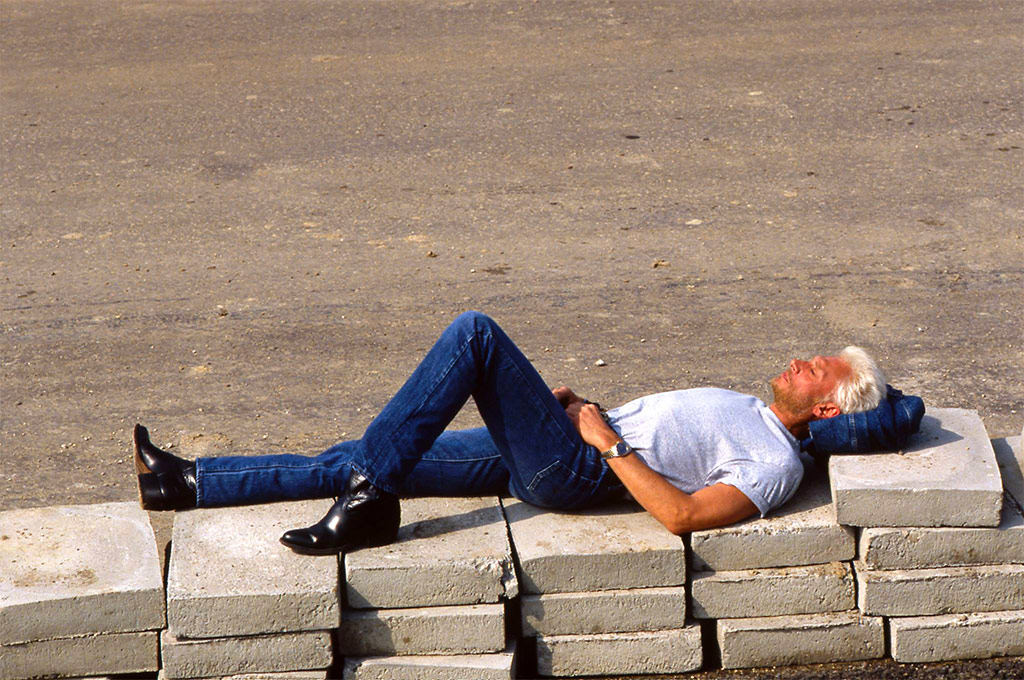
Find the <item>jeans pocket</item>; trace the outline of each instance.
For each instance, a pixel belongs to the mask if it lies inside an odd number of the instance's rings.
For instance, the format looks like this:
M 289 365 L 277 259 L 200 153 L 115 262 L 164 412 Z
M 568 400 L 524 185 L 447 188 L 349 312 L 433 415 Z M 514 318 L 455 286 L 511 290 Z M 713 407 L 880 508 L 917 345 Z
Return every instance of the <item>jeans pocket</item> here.
M 527 488 L 530 497 L 523 500 L 537 506 L 554 509 L 572 509 L 584 506 L 592 500 L 599 485 L 598 481 L 580 476 L 570 467 L 559 461 L 555 461 L 537 473 Z

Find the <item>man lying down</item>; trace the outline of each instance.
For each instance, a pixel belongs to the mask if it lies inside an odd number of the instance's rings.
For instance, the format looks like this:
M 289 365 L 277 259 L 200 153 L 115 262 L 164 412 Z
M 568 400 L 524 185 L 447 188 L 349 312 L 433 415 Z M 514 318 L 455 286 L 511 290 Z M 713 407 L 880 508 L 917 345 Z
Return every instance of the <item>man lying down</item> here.
M 393 543 L 399 526 L 401 497 L 511 495 L 540 507 L 569 510 L 590 507 L 629 494 L 674 535 L 724 525 L 779 507 L 793 495 L 804 476 L 799 444 L 813 422 L 875 408 L 886 395 L 885 376 L 862 348 L 848 347 L 838 355 L 791 361 L 785 371 L 770 380 L 774 399 L 769 405 L 752 396 L 717 388 L 688 389 L 645 396 L 606 412 L 565 386 L 550 390 L 526 358 L 491 317 L 467 311 L 450 324 L 404 385 L 374 419 L 360 439 L 341 442 L 313 457 L 288 454 L 181 459 L 152 445 L 147 430 L 138 424 L 133 435 L 141 504 L 148 510 L 171 510 L 329 497 L 338 499 L 324 518 L 313 526 L 286 531 L 280 542 L 299 553 L 319 555 Z M 444 430 L 471 397 L 486 427 L 459 431 Z

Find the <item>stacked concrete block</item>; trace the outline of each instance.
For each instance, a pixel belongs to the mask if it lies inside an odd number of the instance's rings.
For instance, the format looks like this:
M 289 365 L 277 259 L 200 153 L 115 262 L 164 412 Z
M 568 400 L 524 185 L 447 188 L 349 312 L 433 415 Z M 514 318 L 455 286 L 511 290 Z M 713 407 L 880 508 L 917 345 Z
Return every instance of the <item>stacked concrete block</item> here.
M 330 507 L 330 500 L 187 511 L 175 515 L 167 580 L 167 629 L 161 636 L 162 677 L 168 679 L 218 677 L 246 674 L 274 674 L 300 671 L 321 673 L 333 663 L 331 636 L 340 619 L 339 571 L 336 558 L 299 556 L 278 542 L 283 531 L 317 522 Z
M 930 409 L 922 424 L 922 431 L 903 452 L 864 456 L 834 456 L 830 464 L 838 514 L 861 527 L 858 539 L 858 559 L 854 564 L 857 581 L 858 606 L 863 615 L 887 617 L 890 632 L 892 657 L 901 662 L 937 661 L 1012 653 L 1022 645 L 993 643 L 1012 633 L 1020 640 L 1024 615 L 1024 514 L 1012 491 L 1021 489 L 1020 466 L 1008 445 L 990 442 L 977 412 L 960 409 Z
M 691 535 L 692 580 L 691 591 L 694 618 L 714 620 L 723 668 L 737 668 L 876 658 L 884 655 L 884 636 L 881 617 L 862 617 L 856 610 L 854 579 L 850 561 L 854 558 L 856 546 L 854 531 L 837 523 L 826 477 L 820 475 L 806 478 L 795 496 L 779 512 L 766 518 L 755 518 L 723 528 L 695 532 Z
M 519 594 L 505 520 L 497 498 L 425 498 L 402 500 L 403 523 L 395 544 L 357 551 L 344 555 L 345 605 L 335 643 L 335 654 L 345 657 L 343 676 L 349 680 L 419 678 L 514 678 L 515 669 L 515 643 L 506 633 L 505 603 Z
M 687 623 L 685 587 L 686 570 L 685 555 L 681 539 L 670 534 L 648 514 L 632 503 L 573 513 L 550 512 L 512 499 L 503 502 L 520 568 L 522 635 L 536 641 L 538 674 L 560 676 L 676 673 L 699 669 L 702 663 L 700 626 Z
M 155 538 L 147 515 L 134 502 L 15 510 L 0 513 L 0 678 L 60 677 L 156 671 L 159 662 L 157 637 L 165 622 L 162 576 Z

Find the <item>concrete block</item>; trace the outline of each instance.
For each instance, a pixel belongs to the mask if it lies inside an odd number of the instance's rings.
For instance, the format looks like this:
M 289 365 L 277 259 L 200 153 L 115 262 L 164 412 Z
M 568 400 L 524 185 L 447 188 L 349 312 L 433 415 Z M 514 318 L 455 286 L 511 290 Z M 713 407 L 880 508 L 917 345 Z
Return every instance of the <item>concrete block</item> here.
M 720 620 L 716 622 L 718 643 L 720 648 L 722 668 L 729 669 L 865 660 L 884 657 L 885 651 L 883 618 L 879 617 L 864 617 L 855 612 Z
M 992 443 L 1004 488 L 1014 499 L 1018 506 L 1024 507 L 1024 435 L 1005 438 L 993 439 Z
M 682 540 L 669 532 L 644 510 L 632 503 L 615 504 L 580 512 L 555 512 L 538 508 L 514 499 L 502 499 L 521 570 L 521 589 L 526 593 L 578 592 L 683 585 L 686 575 L 685 555 Z
M 246 673 L 227 676 L 218 676 L 215 680 L 329 680 L 329 669 L 316 670 L 281 672 L 270 672 Z M 157 676 L 157 680 L 168 680 L 168 676 L 161 670 Z M 213 678 L 203 679 L 204 680 L 214 680 Z
M 854 563 L 857 582 L 858 606 L 863 614 L 899 617 L 1024 609 L 1024 565 L 996 565 L 904 570 L 870 570 L 860 561 Z
M 855 538 L 852 528 L 841 526 L 836 520 L 827 476 L 822 475 L 805 479 L 797 493 L 776 513 L 766 518 L 756 517 L 727 527 L 691 532 L 692 569 L 699 571 L 710 570 L 725 571 L 818 564 L 854 559 L 855 553 Z
M 338 654 L 348 656 L 473 654 L 503 651 L 506 647 L 504 615 L 504 606 L 500 604 L 472 605 L 380 610 L 345 610 L 337 634 L 335 649 Z
M 521 601 L 523 636 L 543 636 L 667 630 L 685 627 L 686 597 L 684 586 L 599 591 L 586 593 L 557 593 L 542 595 L 524 595 Z
M 291 528 L 310 525 L 319 520 L 331 506 L 331 500 L 321 500 L 198 510 L 175 514 L 167 586 L 168 628 L 176 638 L 207 638 L 335 628 L 340 620 L 339 567 L 335 556 L 313 557 L 298 555 L 278 542 L 281 534 Z
M 856 607 L 853 573 L 848 563 L 833 562 L 828 564 L 783 568 L 719 572 L 694 572 L 691 587 L 693 617 L 703 619 L 760 617 L 845 611 Z
M 842 524 L 864 527 L 881 526 L 996 526 L 1000 523 L 1003 489 L 992 446 L 979 415 L 973 410 L 931 407 L 922 420 L 921 430 L 902 452 L 865 455 L 833 455 L 828 464 L 838 522 Z
M 518 590 L 504 516 L 497 498 L 421 498 L 402 500 L 402 525 L 396 542 L 390 545 L 356 551 L 344 556 L 347 606 L 355 608 L 383 608 L 439 606 L 498 602 L 500 598 L 515 598 Z
M 147 515 L 136 503 L 106 503 L 102 504 L 0 511 L 0 645 L 91 634 L 156 630 L 164 627 L 163 579 L 154 534 Z
M 1003 506 L 1001 524 L 996 528 L 866 528 L 861 530 L 859 540 L 859 556 L 869 569 L 911 569 L 1016 563 L 1024 563 L 1024 517 L 1014 501 L 1006 501 Z
M 510 680 L 515 677 L 516 670 L 515 655 L 515 643 L 501 653 L 441 656 L 404 656 L 349 658 L 345 659 L 343 675 L 344 680 L 419 680 L 424 677 L 433 680 Z
M 927 662 L 1007 656 L 1024 656 L 1024 611 L 1002 611 L 998 612 L 947 615 L 905 618 L 891 618 L 889 622 L 893 658 L 902 663 Z
M 700 628 L 696 624 L 684 628 L 667 631 L 550 636 L 537 638 L 537 670 L 540 675 L 560 676 L 681 673 L 699 669 L 703 663 Z
M 321 669 L 329 667 L 332 662 L 331 636 L 329 631 L 309 631 L 263 635 L 192 640 L 177 638 L 167 630 L 161 633 L 160 643 L 163 674 L 167 679 L 220 677 L 249 673 L 261 673 Z
M 7 679 L 45 677 L 70 677 L 99 676 L 105 674 L 138 673 L 156 671 L 159 665 L 158 633 L 154 631 L 92 635 L 30 642 L 0 646 L 0 678 Z

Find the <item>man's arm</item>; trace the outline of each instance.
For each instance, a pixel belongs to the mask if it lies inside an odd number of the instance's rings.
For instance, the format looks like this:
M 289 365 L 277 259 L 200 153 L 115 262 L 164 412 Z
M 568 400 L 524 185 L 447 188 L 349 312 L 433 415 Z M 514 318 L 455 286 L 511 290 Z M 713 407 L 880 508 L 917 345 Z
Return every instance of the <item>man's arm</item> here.
M 624 457 L 608 459 L 607 463 L 630 493 L 642 506 L 671 532 L 677 535 L 692 531 L 727 525 L 754 515 L 759 511 L 752 501 L 738 489 L 730 485 L 719 483 L 688 494 L 675 487 L 659 474 L 651 469 L 636 454 Z M 595 404 L 573 403 L 566 411 L 585 442 L 604 452 L 623 439 L 606 424 Z

